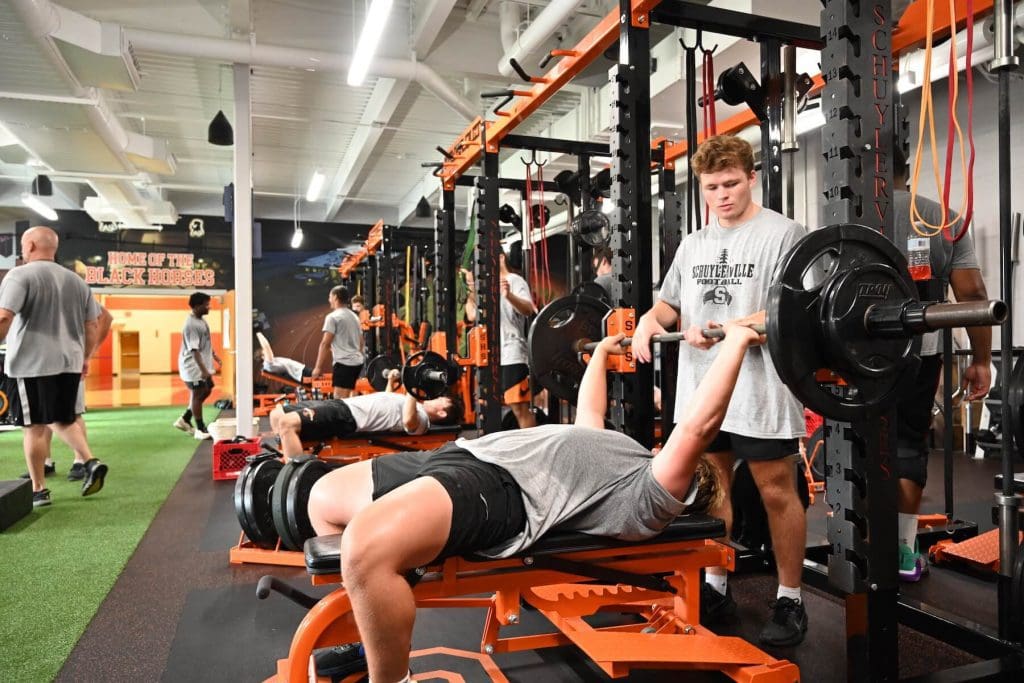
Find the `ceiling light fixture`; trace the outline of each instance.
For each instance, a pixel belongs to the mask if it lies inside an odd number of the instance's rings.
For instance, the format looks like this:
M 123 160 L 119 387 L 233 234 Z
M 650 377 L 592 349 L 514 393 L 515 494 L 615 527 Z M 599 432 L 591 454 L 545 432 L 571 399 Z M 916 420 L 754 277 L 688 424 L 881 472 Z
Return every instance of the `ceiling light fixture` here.
M 233 130 L 231 125 L 223 111 L 219 110 L 209 125 L 208 130 L 208 143 L 220 146 L 232 146 L 234 141 L 233 136 Z
M 301 245 L 304 237 L 302 228 L 297 226 L 296 226 L 293 233 L 290 244 L 291 248 L 298 249 Z
M 347 85 L 355 87 L 361 86 L 366 76 L 371 61 L 375 53 L 391 10 L 393 0 L 372 0 L 350 66 L 347 77 Z
M 431 207 L 427 199 L 422 195 L 421 198 L 418 202 L 415 209 L 415 216 L 419 218 L 429 218 L 432 212 Z
M 58 215 L 55 210 L 46 204 L 39 198 L 27 192 L 21 195 L 21 200 L 23 204 L 47 220 L 54 221 L 58 220 Z
M 325 175 L 318 170 L 315 170 L 312 176 L 305 196 L 306 202 L 315 202 L 318 200 L 325 181 Z

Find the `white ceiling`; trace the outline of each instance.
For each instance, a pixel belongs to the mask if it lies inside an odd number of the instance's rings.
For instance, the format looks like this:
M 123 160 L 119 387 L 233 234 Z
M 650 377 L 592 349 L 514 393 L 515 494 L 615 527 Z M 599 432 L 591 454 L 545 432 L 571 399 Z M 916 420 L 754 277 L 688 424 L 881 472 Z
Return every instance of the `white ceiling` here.
M 222 187 L 233 180 L 233 149 L 207 143 L 209 120 L 222 108 L 236 127 L 230 60 L 200 57 L 199 38 L 265 48 L 292 48 L 288 55 L 350 55 L 368 0 L 55 0 L 54 4 L 92 20 L 117 24 L 129 39 L 143 30 L 181 36 L 165 49 L 144 49 L 142 40 L 131 40 L 130 51 L 138 73 L 137 88 L 94 87 L 65 42 L 38 29 L 25 5 L 48 6 L 47 0 L 0 0 L 0 212 L 18 214 L 19 198 L 37 172 L 48 172 L 58 187 L 50 203 L 57 208 L 79 208 L 86 197 L 96 194 L 111 201 L 119 200 L 142 221 L 152 221 L 154 202 L 168 201 L 179 214 L 220 212 Z M 418 62 L 439 76 L 435 81 L 369 76 L 362 88 L 347 87 L 345 71 L 325 61 L 297 61 L 305 66 L 253 65 L 251 80 L 255 217 L 291 217 L 296 197 L 302 196 L 315 169 L 326 174 L 325 197 L 313 204 L 299 202 L 304 220 L 413 222 L 409 214 L 419 196 L 435 189 L 420 163 L 440 160 L 435 146 L 448 147 L 468 121 L 435 93 L 441 88 L 476 112 L 484 110 L 478 93 L 512 85 L 497 69 L 502 52 L 498 0 L 396 0 L 378 55 L 401 63 Z M 573 123 L 573 136 L 599 140 L 608 118 L 600 94 L 610 62 L 600 59 L 583 80 L 560 91 L 515 132 L 547 135 Z M 669 80 L 653 97 L 655 120 L 681 121 L 678 50 L 658 68 Z M 587 0 L 562 26 L 566 48 L 592 28 L 614 0 Z M 512 0 L 532 19 L 549 1 Z M 535 66 L 543 51 L 557 46 L 554 37 L 523 64 Z M 713 3 L 749 9 L 750 0 Z M 59 31 L 72 29 L 68 13 L 63 13 Z M 656 35 L 674 43 L 671 31 L 663 29 Z M 813 21 L 816 10 L 794 18 Z M 722 67 L 730 63 L 727 54 L 717 58 Z M 679 128 L 658 134 L 683 135 Z

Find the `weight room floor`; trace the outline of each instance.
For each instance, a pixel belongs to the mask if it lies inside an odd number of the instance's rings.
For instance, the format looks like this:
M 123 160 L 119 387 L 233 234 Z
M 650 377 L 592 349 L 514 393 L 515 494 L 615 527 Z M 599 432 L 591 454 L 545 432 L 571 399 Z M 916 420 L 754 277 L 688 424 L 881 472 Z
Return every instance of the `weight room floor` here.
M 319 596 L 327 591 L 310 587 L 302 569 L 228 563 L 227 552 L 240 535 L 232 504 L 233 482 L 213 482 L 210 477 L 211 445 L 203 442 L 63 668 L 57 680 L 260 681 L 274 673 L 276 660 L 286 655 L 292 633 L 304 614 L 302 608 L 276 594 L 265 601 L 255 600 L 255 584 L 263 574 L 273 573 Z M 805 681 L 833 680 L 845 649 L 842 604 L 830 595 L 804 588 L 812 631 L 802 647 L 782 649 L 772 653 L 798 663 Z M 946 569 L 933 568 L 930 577 L 906 590 L 922 600 L 939 597 L 942 608 L 994 627 L 996 585 Z M 569 648 L 494 657 L 509 680 L 535 683 L 603 680 L 603 674 Z M 414 641 L 416 650 L 441 645 L 472 651 L 478 649 L 483 610 L 420 610 Z M 959 512 L 988 529 L 993 474 L 999 469 L 995 461 L 969 461 L 960 456 L 957 463 Z M 971 656 L 913 631 L 900 628 L 901 675 L 906 677 L 973 661 Z M 739 619 L 719 632 L 755 639 L 775 583 L 770 576 L 754 574 L 732 578 L 733 592 L 740 606 Z M 469 681 L 486 680 L 477 665 L 467 660 L 435 655 L 413 660 L 413 672 L 447 670 L 460 673 Z M 925 512 L 941 509 L 941 458 L 931 458 L 932 495 L 926 497 Z M 524 611 L 519 633 L 540 632 L 547 624 L 539 614 Z M 824 506 L 820 499 L 809 513 L 810 537 L 824 531 Z M 642 672 L 627 679 L 639 681 L 676 681 L 681 675 L 671 672 Z M 717 675 L 694 674 L 686 680 L 721 680 Z

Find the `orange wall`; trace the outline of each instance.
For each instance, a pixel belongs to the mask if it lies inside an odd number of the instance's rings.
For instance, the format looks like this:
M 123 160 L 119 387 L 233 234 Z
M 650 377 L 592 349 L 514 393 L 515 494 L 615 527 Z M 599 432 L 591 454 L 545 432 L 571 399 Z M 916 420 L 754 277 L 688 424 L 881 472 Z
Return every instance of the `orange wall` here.
M 93 361 L 96 374 L 117 374 L 120 369 L 118 330 L 139 332 L 140 359 L 139 364 L 141 373 L 168 373 L 177 372 L 174 360 L 179 352 L 180 334 L 184 321 L 189 312 L 186 295 L 147 295 L 135 296 L 111 294 L 100 294 L 97 298 L 113 316 L 111 333 Z M 220 346 L 222 318 L 223 296 L 213 296 L 210 314 L 205 318 L 210 327 L 215 351 L 223 357 Z

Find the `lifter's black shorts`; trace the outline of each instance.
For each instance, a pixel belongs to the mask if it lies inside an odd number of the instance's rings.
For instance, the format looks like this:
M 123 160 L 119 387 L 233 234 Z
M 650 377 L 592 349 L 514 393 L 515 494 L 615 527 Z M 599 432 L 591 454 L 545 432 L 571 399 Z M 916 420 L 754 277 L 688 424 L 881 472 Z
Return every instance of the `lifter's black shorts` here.
M 736 458 L 748 461 L 767 461 L 776 460 L 794 455 L 799 452 L 799 439 L 768 439 L 744 436 L 721 430 L 705 450 L 709 453 L 731 451 Z
M 81 378 L 81 373 L 65 373 L 51 376 L 13 379 L 17 387 L 17 400 L 10 400 L 11 416 L 15 424 L 22 426 L 50 424 L 70 424 L 76 420 L 76 408 Z
M 301 401 L 283 407 L 284 413 L 298 412 L 301 420 L 300 438 L 313 441 L 348 436 L 356 432 L 358 428 L 350 410 L 343 400 L 337 399 Z
M 344 389 L 354 389 L 356 383 L 362 370 L 363 365 L 354 365 L 352 366 L 335 363 L 332 368 L 332 387 Z
M 371 461 L 374 500 L 419 477 L 429 476 L 440 482 L 453 502 L 452 519 L 448 540 L 437 559 L 480 551 L 493 547 L 522 532 L 525 527 L 526 516 L 521 489 L 508 472 L 499 466 L 481 461 L 467 451 L 452 444 L 448 444 L 434 451 L 407 452 L 377 457 Z
M 942 369 L 942 355 L 923 356 L 918 372 L 913 382 L 913 388 L 899 403 L 896 416 L 898 441 L 896 465 L 896 473 L 898 478 L 910 480 L 924 488 L 927 482 L 928 469 L 927 465 L 929 452 L 928 439 L 932 421 L 932 412 Z
M 185 382 L 186 386 L 193 392 L 207 390 L 212 390 L 214 387 L 214 381 L 212 377 L 205 378 L 195 382 Z

